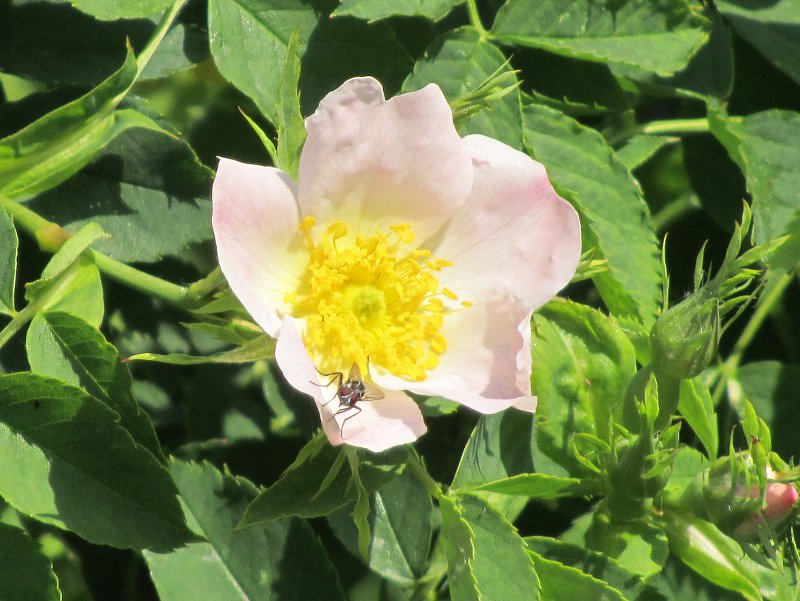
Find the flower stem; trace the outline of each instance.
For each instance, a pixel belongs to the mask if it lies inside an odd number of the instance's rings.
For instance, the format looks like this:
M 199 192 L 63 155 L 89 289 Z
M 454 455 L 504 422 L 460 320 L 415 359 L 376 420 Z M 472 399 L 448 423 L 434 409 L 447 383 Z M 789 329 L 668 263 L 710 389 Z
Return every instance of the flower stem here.
M 466 5 L 470 22 L 473 27 L 479 32 L 481 39 L 485 39 L 487 36 L 487 31 L 483 25 L 477 7 L 476 0 L 467 0 Z
M 152 35 L 147 44 L 137 57 L 137 79 L 143 72 L 160 44 L 163 40 L 172 24 L 177 17 L 187 0 L 176 0 L 168 11 L 164 15 Z
M 682 119 L 653 121 L 632 126 L 610 134 L 607 138 L 607 142 L 611 145 L 615 145 L 636 135 L 643 134 L 659 135 L 670 134 L 679 134 L 704 133 L 709 131 L 709 121 L 705 118 L 696 118 L 692 119 Z
M 197 294 L 188 294 L 188 289 L 151 275 L 116 260 L 96 251 L 89 250 L 98 268 L 103 274 L 128 287 L 164 301 L 181 308 L 187 308 L 197 300 Z M 19 228 L 38 241 L 42 232 L 57 228 L 57 224 L 50 222 L 23 205 L 0 196 L 0 208 L 4 209 L 12 217 Z M 46 247 L 42 249 L 51 252 L 56 252 L 57 248 Z
M 432 478 L 422 464 L 418 456 L 414 450 L 409 447 L 407 467 L 411 470 L 412 474 L 434 498 L 439 499 L 443 494 L 441 485 Z

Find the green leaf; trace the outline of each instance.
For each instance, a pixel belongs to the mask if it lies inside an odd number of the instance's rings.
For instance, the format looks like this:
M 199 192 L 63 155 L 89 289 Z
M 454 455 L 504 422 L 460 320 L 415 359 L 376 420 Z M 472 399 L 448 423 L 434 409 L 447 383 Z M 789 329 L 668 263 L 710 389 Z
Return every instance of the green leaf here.
M 762 601 L 756 580 L 741 561 L 744 552 L 734 540 L 726 536 L 713 524 L 690 514 L 686 514 L 670 508 L 665 508 L 659 520 L 667 534 L 671 551 L 687 565 L 708 580 L 722 587 L 739 593 L 749 601 Z
M 150 451 L 157 458 L 163 460 L 161 449 L 150 419 L 138 406 L 131 393 L 132 380 L 127 367 L 121 363 L 120 357 L 114 346 L 107 342 L 99 331 L 78 317 L 63 312 L 45 312 L 37 315 L 32 321 L 27 333 L 26 346 L 30 366 L 34 372 L 59 379 L 69 384 L 82 388 L 121 416 L 120 425 L 125 428 L 137 443 Z
M 491 415 L 482 416 L 472 433 L 463 451 L 452 485 L 456 489 L 464 489 L 481 485 L 487 482 L 534 471 L 533 457 L 534 433 L 534 417 L 530 414 L 517 411 L 506 411 Z M 496 508 L 512 519 L 519 515 L 527 503 L 527 499 L 482 492 L 482 496 Z
M 602 505 L 591 512 L 574 520 L 571 528 L 558 537 L 565 542 L 579 546 L 602 554 L 613 559 L 623 568 L 645 579 L 649 578 L 660 572 L 669 555 L 668 542 L 663 530 L 640 521 L 621 523 L 611 522 L 601 510 Z
M 83 12 L 103 20 L 128 19 L 147 17 L 164 11 L 173 4 L 173 0 L 70 0 L 71 4 Z
M 638 599 L 645 586 L 644 579 L 637 574 L 625 568 L 613 559 L 600 553 L 588 550 L 580 546 L 567 543 L 551 538 L 537 536 L 524 538 L 528 548 L 542 558 L 555 562 L 564 567 L 574 568 L 589 576 L 602 582 L 623 594 L 625 599 Z M 598 592 L 605 595 L 607 591 L 603 587 L 599 587 Z M 587 586 L 598 586 L 590 581 L 583 584 Z M 584 598 L 575 594 L 571 599 L 580 599 Z M 543 572 L 539 573 L 545 587 Z M 595 598 L 592 594 L 586 598 Z M 567 587 L 567 591 L 575 590 Z M 573 576 L 568 573 L 567 578 Z M 542 596 L 549 599 L 547 595 Z
M 370 74 L 383 82 L 389 92 L 393 92 L 407 72 L 410 60 L 389 27 L 382 24 L 369 25 L 351 18 L 326 19 L 318 13 L 324 11 L 324 3 L 320 2 L 311 5 L 301 0 L 211 0 L 208 8 L 211 53 L 221 74 L 255 102 L 260 111 L 273 123 L 278 123 L 281 109 L 281 84 L 289 41 L 293 31 L 298 30 L 298 51 L 302 56 L 301 88 L 304 113 L 312 112 L 321 98 L 349 77 Z M 229 40 L 239 40 L 235 46 Z
M 49 261 L 42 272 L 40 281 L 52 280 L 61 274 L 79 258 L 81 254 L 95 242 L 103 238 L 108 236 L 103 230 L 101 226 L 94 222 L 85 225 L 79 230 L 73 234 L 53 256 Z
M 714 410 L 714 406 L 709 389 L 700 378 L 700 376 L 689 380 L 682 380 L 680 384 L 680 394 L 678 409 L 691 427 L 703 445 L 710 460 L 716 459 L 718 448 L 718 429 L 717 416 Z
M 637 182 L 597 132 L 560 113 L 541 106 L 529 105 L 523 108 L 525 145 L 534 158 L 545 165 L 556 189 L 572 203 L 581 215 L 587 246 L 596 246 L 603 258 L 607 259 L 610 271 L 595 276 L 594 281 L 606 304 L 617 318 L 640 322 L 648 332 L 657 314 L 661 298 L 660 275 L 660 254 L 649 211 Z
M 47 114 L 18 132 L 0 140 L 0 193 L 10 198 L 33 195 L 53 187 L 70 177 L 90 161 L 98 151 L 124 130 L 133 127 L 161 129 L 150 117 L 131 109 L 115 110 L 135 81 L 137 74 L 137 63 L 131 51 L 121 68 L 87 94 Z
M 253 340 L 248 341 L 233 349 L 206 356 L 195 356 L 179 353 L 166 354 L 142 353 L 129 357 L 126 361 L 149 361 L 177 365 L 193 365 L 213 363 L 220 363 L 231 364 L 248 363 L 259 360 L 274 357 L 275 339 L 268 336 L 261 336 Z
M 16 509 L 36 519 L 74 532 L 90 542 L 124 548 L 173 549 L 193 539 L 187 528 L 176 496 L 177 492 L 166 470 L 150 452 L 138 446 L 118 424 L 119 417 L 102 403 L 83 391 L 54 379 L 30 373 L 0 375 L 0 494 Z
M 566 478 L 539 473 L 532 473 L 528 474 L 521 474 L 504 479 L 490 482 L 472 488 L 464 489 L 470 492 L 477 491 L 484 491 L 493 492 L 505 495 L 523 496 L 540 500 L 550 500 L 565 497 L 584 496 L 592 492 L 592 488 L 583 481 L 576 478 Z
M 662 148 L 673 140 L 667 136 L 660 136 L 641 134 L 629 138 L 624 145 L 616 151 L 617 158 L 631 171 L 644 164 Z
M 589 575 L 575 568 L 547 559 L 535 552 L 531 551 L 533 562 L 541 582 L 541 597 L 550 601 L 571 601 L 577 599 L 596 599 L 600 601 L 627 601 L 625 596 L 618 590 L 608 584 Z
M 426 570 L 431 541 L 433 508 L 430 495 L 408 470 L 404 470 L 398 477 L 371 496 L 372 511 L 369 516 L 371 531 L 367 561 L 372 571 L 399 584 L 409 586 L 422 577 Z M 357 533 L 351 515 L 351 505 L 327 516 L 328 521 L 337 536 L 351 553 L 358 556 Z
M 796 0 L 776 0 L 768 3 L 758 2 L 736 2 L 729 0 L 717 0 L 715 6 L 733 26 L 737 33 L 749 42 L 775 66 L 791 77 L 795 81 L 800 83 L 800 65 L 796 58 L 800 53 L 800 2 Z
M 115 71 L 126 58 L 126 39 L 135 50 L 144 47 L 155 29 L 157 23 L 148 19 L 100 21 L 76 9 L 64 0 L 63 3 L 47 2 L 23 2 L 5 3 L 0 21 L 0 38 L 5 42 L 0 48 L 0 70 L 43 83 L 64 83 L 94 86 Z M 203 62 L 208 56 L 208 37 L 195 22 L 174 24 L 160 44 L 141 76 L 142 80 L 165 76 Z M 104 0 L 95 0 L 98 5 L 110 5 Z
M 615 321 L 586 306 L 564 301 L 549 303 L 535 315 L 532 327 L 532 356 L 535 367 L 532 377 L 532 391 L 538 396 L 535 459 L 536 470 L 558 476 L 574 476 L 586 472 L 572 453 L 571 438 L 574 433 L 589 433 L 606 440 L 611 436 L 611 415 L 622 403 L 628 383 L 636 371 L 636 361 L 632 345 Z
M 25 534 L 23 530 L 0 522 L 0 599 L 12 601 L 60 601 L 61 597 L 56 576 L 53 572 L 51 561 L 42 554 L 40 546 Z
M 456 6 L 461 4 L 463 0 L 427 0 L 423 2 L 419 0 L 343 0 L 338 8 L 332 12 L 332 17 L 343 16 L 350 16 L 367 20 L 371 22 L 395 16 L 422 17 L 436 21 L 447 15 Z
M 12 316 L 15 312 L 14 298 L 16 279 L 18 244 L 18 236 L 12 220 L 4 210 L 0 208 L 0 312 Z
M 408 77 L 403 85 L 403 92 L 417 90 L 432 82 L 439 84 L 447 98 L 452 101 L 470 92 L 505 63 L 507 59 L 497 47 L 481 37 L 477 31 L 469 27 L 462 27 L 437 38 L 427 50 L 424 57 L 415 64 L 413 73 Z M 501 99 L 492 102 L 489 108 L 476 113 L 460 130 L 462 134 L 483 134 L 502 141 L 515 148 L 522 149 L 522 141 L 519 93 L 515 90 Z
M 296 180 L 298 173 L 298 168 L 301 151 L 306 138 L 306 132 L 301 111 L 299 84 L 300 76 L 300 63 L 298 30 L 294 30 L 290 37 L 280 85 L 280 109 L 278 113 L 277 131 L 278 135 L 277 160 L 277 166 Z
M 357 498 L 358 492 L 352 481 L 352 474 L 349 463 L 346 459 L 347 448 L 330 446 L 324 434 L 318 433 L 300 452 L 294 462 L 286 469 L 277 482 L 261 493 L 248 507 L 238 526 L 243 527 L 261 523 L 288 516 L 317 517 L 328 514 Z M 397 474 L 405 459 L 405 449 L 399 448 L 379 455 L 362 456 L 359 475 L 366 490 L 373 491 L 392 480 Z
M 440 506 L 442 513 L 442 535 L 448 562 L 448 570 L 451 599 L 457 601 L 488 599 L 538 599 L 540 583 L 525 544 L 511 523 L 480 499 L 469 495 L 460 495 L 455 501 L 446 496 L 440 497 Z
M 201 163 L 190 146 L 174 134 L 137 129 L 122 134 L 77 175 L 55 189 L 43 194 L 28 204 L 31 209 L 68 229 L 76 229 L 88 222 L 97 222 L 111 237 L 94 245 L 95 249 L 123 262 L 156 262 L 165 256 L 182 254 L 192 244 L 211 239 L 212 232 L 210 224 L 211 204 L 208 198 L 214 173 Z
M 171 459 L 170 470 L 180 493 L 187 521 L 196 533 L 208 542 L 194 543 L 165 554 L 146 551 L 144 555 L 161 601 L 195 601 L 199 599 L 212 599 L 216 601 L 268 601 L 303 601 L 311 599 L 339 600 L 344 601 L 345 597 L 333 568 L 315 534 L 304 521 L 297 519 L 283 519 L 241 530 L 234 527 L 248 504 L 258 494 L 258 489 L 246 479 L 221 472 L 207 463 L 198 464 Z
M 800 220 L 800 173 L 795 169 L 800 160 L 800 149 L 796 143 L 800 133 L 800 113 L 780 110 L 771 110 L 743 117 L 731 118 L 712 114 L 710 120 L 712 132 L 726 148 L 731 157 L 745 173 L 748 191 L 752 197 L 753 223 L 753 240 L 755 244 L 764 244 L 787 234 L 796 234 Z M 771 267 L 781 270 L 791 270 L 800 260 L 800 246 L 796 240 L 782 247 L 769 262 Z
M 638 67 L 663 75 L 669 75 L 682 69 L 708 38 L 704 19 L 696 15 L 683 0 L 670 0 L 666 2 L 642 2 L 635 0 L 624 0 L 599 6 L 589 0 L 508 0 L 498 12 L 492 30 L 492 37 L 502 43 L 542 48 L 552 52 L 587 60 L 625 64 Z

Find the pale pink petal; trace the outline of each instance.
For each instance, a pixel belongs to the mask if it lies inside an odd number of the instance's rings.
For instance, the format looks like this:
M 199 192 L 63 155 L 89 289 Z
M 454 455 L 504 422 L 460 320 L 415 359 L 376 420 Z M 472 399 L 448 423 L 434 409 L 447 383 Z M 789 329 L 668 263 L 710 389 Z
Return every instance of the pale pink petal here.
M 333 445 L 345 443 L 377 452 L 396 446 L 412 442 L 425 433 L 426 429 L 421 412 L 415 402 L 402 391 L 384 391 L 385 397 L 379 400 L 359 402 L 356 406 L 362 411 L 351 410 L 335 415 L 339 407 L 336 383 L 329 382 L 330 378 L 320 375 L 304 347 L 299 329 L 303 324 L 287 317 L 281 328 L 276 347 L 275 358 L 287 382 L 296 389 L 310 395 L 314 398 L 325 434 Z
M 580 224 L 576 211 L 555 193 L 542 166 L 525 155 L 498 141 L 479 135 L 470 135 L 463 140 L 472 153 L 475 172 L 473 188 L 466 205 L 430 243 L 438 257 L 452 261 L 454 266 L 441 271 L 439 282 L 457 293 L 460 300 L 477 302 L 501 292 L 509 292 L 520 298 L 532 309 L 543 305 L 571 280 L 577 266 L 581 249 Z
M 293 182 L 281 171 L 273 168 L 246 164 L 221 158 L 212 190 L 213 208 L 212 221 L 220 266 L 232 290 L 257 323 L 271 336 L 276 336 L 281 324 L 281 314 L 287 311 L 284 294 L 296 288 L 304 268 L 304 249 L 298 243 L 299 218 Z
M 300 160 L 298 188 L 298 198 L 303 216 L 311 215 L 323 225 L 340 219 L 347 224 L 352 235 L 372 236 L 376 229 L 404 223 L 412 224 L 418 240 L 424 240 L 440 227 L 464 202 L 472 186 L 472 167 L 469 152 L 454 128 L 451 111 L 440 89 L 435 85 L 385 101 L 380 83 L 371 77 L 350 79 L 322 100 L 316 112 L 305 121 L 308 135 Z
M 529 343 L 523 334 L 523 325 L 529 328 L 530 310 L 518 299 L 507 295 L 454 313 L 446 317 L 441 332 L 447 340 L 447 350 L 440 356 L 440 364 L 428 373 L 428 377 L 423 382 L 411 382 L 377 370 L 373 378 L 382 388 L 405 389 L 418 394 L 443 396 L 483 413 L 495 413 L 511 406 L 516 406 L 530 410 L 535 407 L 535 397 L 531 396 L 529 379 L 525 379 L 525 374 L 530 374 L 531 357 Z

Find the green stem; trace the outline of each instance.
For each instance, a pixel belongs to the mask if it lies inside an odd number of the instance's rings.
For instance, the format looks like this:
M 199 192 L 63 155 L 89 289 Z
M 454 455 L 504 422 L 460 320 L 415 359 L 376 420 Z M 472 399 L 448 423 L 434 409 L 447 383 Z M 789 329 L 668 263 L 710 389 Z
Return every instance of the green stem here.
M 90 251 L 97 266 L 103 274 L 128 287 L 164 301 L 181 308 L 187 308 L 196 300 L 197 296 L 188 294 L 188 289 L 151 275 L 113 259 L 96 251 Z M 5 209 L 14 220 L 18 227 L 35 239 L 39 240 L 38 233 L 59 226 L 43 218 L 25 206 L 0 196 L 0 208 Z
M 153 34 L 144 48 L 137 57 L 137 79 L 142 73 L 151 59 L 160 44 L 168 32 L 172 24 L 177 17 L 187 0 L 176 0 L 170 9 L 165 13 Z
M 479 32 L 481 39 L 485 39 L 488 33 L 481 21 L 476 2 L 476 0 L 467 0 L 466 5 L 470 22 L 473 27 Z
M 417 454 L 411 449 L 409 449 L 408 456 L 407 468 L 410 469 L 412 474 L 434 498 L 439 499 L 443 494 L 441 485 L 432 478 L 422 464 Z
M 780 301 L 786 289 L 794 279 L 794 270 L 781 276 L 769 287 L 765 296 L 761 298 L 751 317 L 734 346 L 731 353 L 720 368 L 720 379 L 715 388 L 712 398 L 715 406 L 721 399 L 728 380 L 733 377 L 739 365 L 746 350 L 758 332 L 764 321 L 768 318 L 776 304 Z
M 710 126 L 707 118 L 696 118 L 692 119 L 679 119 L 671 120 L 653 121 L 636 125 L 611 134 L 607 138 L 607 142 L 611 145 L 615 145 L 636 135 L 643 134 L 648 134 L 652 135 L 704 133 L 709 131 Z
M 657 232 L 661 232 L 665 230 L 668 225 L 687 214 L 696 210 L 701 207 L 699 199 L 694 193 L 685 193 L 663 207 L 653 215 L 653 221 L 654 227 Z

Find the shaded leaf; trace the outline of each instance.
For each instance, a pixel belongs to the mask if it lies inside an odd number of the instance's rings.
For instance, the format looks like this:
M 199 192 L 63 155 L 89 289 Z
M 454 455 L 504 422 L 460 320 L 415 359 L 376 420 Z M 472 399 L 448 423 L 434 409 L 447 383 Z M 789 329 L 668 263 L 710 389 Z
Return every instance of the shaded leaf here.
M 75 176 L 57 188 L 47 192 L 28 204 L 36 212 L 70 229 L 76 229 L 88 222 L 96 222 L 110 235 L 109 239 L 100 241 L 93 247 L 122 262 L 154 262 L 167 255 L 177 255 L 186 250 L 189 245 L 210 239 L 212 235 L 210 223 L 211 205 L 208 199 L 213 175 L 210 169 L 201 164 L 190 146 L 176 136 L 163 131 L 157 132 L 139 129 L 127 132 L 110 144 L 94 161 Z
M 173 4 L 173 0 L 69 0 L 76 8 L 99 19 L 110 20 L 125 18 L 147 17 L 164 11 Z
M 530 552 L 534 565 L 542 583 L 541 590 L 541 597 L 550 601 L 570 601 L 576 599 L 596 599 L 602 601 L 627 601 L 622 593 L 608 584 L 589 575 L 575 568 L 545 558 L 534 552 Z
M 415 64 L 413 73 L 407 78 L 403 86 L 404 92 L 420 89 L 431 82 L 438 83 L 448 100 L 454 100 L 473 90 L 506 62 L 506 58 L 498 48 L 480 36 L 472 27 L 462 27 L 441 36 L 432 42 L 424 57 Z M 501 99 L 491 103 L 489 108 L 476 113 L 460 129 L 461 134 L 483 134 L 502 141 L 515 148 L 522 149 L 522 138 L 519 94 L 516 90 Z
M 478 491 L 487 491 L 507 495 L 522 496 L 542 500 L 547 500 L 567 497 L 582 496 L 590 493 L 594 490 L 582 480 L 575 478 L 566 478 L 539 473 L 522 474 L 499 480 L 494 481 L 467 489 L 469 492 Z
M 225 363 L 229 364 L 248 363 L 259 360 L 274 357 L 275 339 L 268 336 L 261 336 L 253 340 L 247 341 L 236 348 L 206 356 L 196 356 L 179 353 L 166 354 L 142 353 L 129 357 L 126 361 L 149 361 L 177 365 L 193 365 L 213 363 Z
M 309 599 L 344 600 L 344 595 L 335 572 L 311 528 L 303 520 L 286 518 L 239 531 L 235 526 L 246 506 L 258 494 L 258 489 L 246 479 L 220 472 L 208 463 L 197 464 L 171 459 L 170 470 L 179 491 L 187 520 L 196 534 L 205 538 L 207 542 L 192 543 L 165 555 L 148 551 L 144 554 L 161 601 L 194 601 L 198 599 L 213 599 L 217 601 L 265 600 L 276 601 L 304 601 Z
M 0 522 L 0 599 L 19 601 L 60 601 L 61 597 L 56 576 L 53 572 L 51 561 L 41 552 L 40 546 L 25 534 L 23 530 L 4 523 Z
M 176 496 L 177 492 L 168 473 L 148 451 L 138 446 L 118 424 L 118 416 L 101 402 L 79 389 L 50 378 L 30 373 L 0 374 L 0 494 L 16 509 L 34 518 L 72 531 L 91 542 L 119 547 L 146 548 L 167 550 L 180 546 L 193 538 L 184 521 Z
M 708 457 L 712 460 L 716 459 L 718 447 L 718 427 L 717 418 L 710 392 L 700 378 L 697 377 L 689 380 L 682 380 L 680 384 L 680 395 L 678 409 L 684 417 L 704 446 Z

